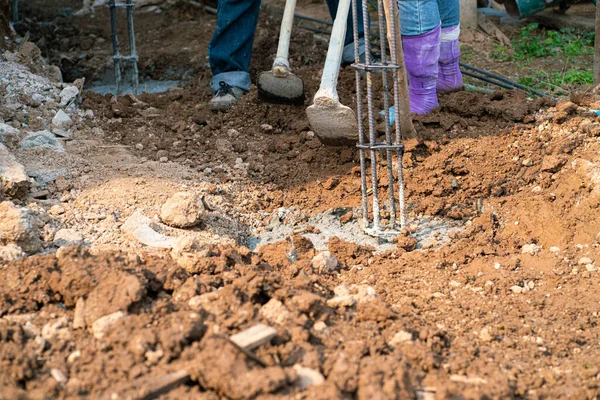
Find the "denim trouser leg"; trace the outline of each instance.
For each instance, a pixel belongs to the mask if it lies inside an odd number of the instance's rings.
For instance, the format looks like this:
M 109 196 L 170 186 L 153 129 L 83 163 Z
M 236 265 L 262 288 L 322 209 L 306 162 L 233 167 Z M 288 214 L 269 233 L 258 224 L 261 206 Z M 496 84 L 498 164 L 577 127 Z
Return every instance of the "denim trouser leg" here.
M 437 0 L 441 22 L 442 28 L 446 28 L 452 26 L 458 25 L 460 22 L 460 9 L 459 0 Z
M 211 81 L 211 87 L 214 92 L 219 88 L 219 82 L 223 81 L 230 85 L 248 91 L 251 81 L 248 71 L 260 5 L 260 0 L 218 0 L 217 25 L 208 49 L 210 66 L 213 74 Z
M 348 15 L 346 34 L 344 44 L 345 46 L 343 52 L 342 61 L 346 63 L 354 62 L 354 51 L 353 16 L 353 9 L 351 3 L 350 7 L 350 11 Z M 362 0 L 357 0 L 357 19 L 358 37 L 360 38 L 359 45 L 359 51 L 360 53 L 364 52 L 364 25 L 362 7 Z M 326 0 L 327 5 L 330 13 L 331 19 L 334 20 L 338 9 L 339 0 Z
M 398 0 L 398 6 L 400 14 L 401 26 L 401 32 L 402 36 L 417 36 L 429 32 L 437 27 L 440 23 L 440 13 L 437 0 Z

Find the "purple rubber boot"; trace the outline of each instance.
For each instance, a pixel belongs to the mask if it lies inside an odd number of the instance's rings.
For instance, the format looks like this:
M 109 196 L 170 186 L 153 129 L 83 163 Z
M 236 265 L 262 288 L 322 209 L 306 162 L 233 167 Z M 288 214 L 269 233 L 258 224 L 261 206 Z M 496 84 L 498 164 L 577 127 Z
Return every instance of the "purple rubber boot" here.
M 441 28 L 439 67 L 439 71 L 437 83 L 437 92 L 449 92 L 462 90 L 463 80 L 459 65 L 460 48 L 458 40 L 460 32 L 460 25 L 456 25 L 448 27 Z
M 440 25 L 431 31 L 421 35 L 415 36 L 403 36 L 402 40 L 404 49 L 405 61 L 409 83 L 409 91 L 411 112 L 419 114 L 425 114 L 431 111 L 432 108 L 439 105 L 437 100 L 436 85 L 438 74 L 438 64 L 440 53 Z

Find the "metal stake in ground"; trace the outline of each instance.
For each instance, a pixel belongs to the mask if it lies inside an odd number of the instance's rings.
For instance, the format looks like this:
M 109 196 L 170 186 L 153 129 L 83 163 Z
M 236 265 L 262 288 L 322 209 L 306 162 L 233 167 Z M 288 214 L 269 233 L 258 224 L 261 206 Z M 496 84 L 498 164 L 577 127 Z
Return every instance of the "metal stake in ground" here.
M 302 79 L 291 73 L 288 59 L 290 39 L 293 23 L 296 0 L 287 0 L 286 3 L 281 25 L 277 54 L 271 71 L 262 72 L 258 77 L 257 84 L 259 96 L 267 100 L 279 103 L 290 104 L 302 103 L 304 99 L 304 85 Z

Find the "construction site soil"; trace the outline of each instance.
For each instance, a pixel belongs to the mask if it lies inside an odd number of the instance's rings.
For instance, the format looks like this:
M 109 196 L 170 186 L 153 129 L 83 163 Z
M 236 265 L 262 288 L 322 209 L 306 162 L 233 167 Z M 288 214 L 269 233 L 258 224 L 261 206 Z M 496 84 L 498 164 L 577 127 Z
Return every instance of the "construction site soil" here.
M 290 57 L 294 72 L 305 80 L 305 105 L 275 105 L 260 101 L 254 88 L 227 114 L 208 111 L 210 70 L 205 56 L 216 18 L 185 2 L 177 6 L 135 15 L 142 78 L 185 80 L 189 83 L 164 93 L 114 97 L 85 91 L 81 107 L 95 116 L 79 121 L 58 162 L 37 153 L 19 158 L 22 163 L 60 163 L 68 172 L 50 181 L 45 200 L 21 200 L 46 223 L 82 232 L 81 245 L 60 247 L 42 234 L 43 253 L 3 264 L 0 276 L 0 398 L 215 399 L 223 398 L 390 399 L 596 399 L 600 394 L 600 272 L 594 262 L 600 262 L 600 118 L 586 108 L 600 108 L 592 91 L 559 101 L 529 98 L 522 92 L 501 91 L 489 95 L 461 92 L 440 96 L 440 107 L 430 114 L 413 117 L 420 139 L 408 140 L 403 160 L 408 218 L 435 217 L 461 227 L 442 239 L 418 244 L 412 237 L 421 227 L 413 222 L 390 251 L 330 237 L 327 248 L 339 263 L 323 270 L 314 259 L 320 253 L 306 236 L 315 228 L 301 225 L 313 215 L 333 213 L 342 225 L 360 220 L 361 188 L 356 148 L 323 146 L 311 130 L 305 112 L 318 86 L 328 43 L 299 28 L 293 32 Z M 59 65 L 67 82 L 85 76 L 90 83 L 110 74 L 110 32 L 106 10 L 67 19 L 49 14 L 42 0 L 23 5 L 24 25 L 50 62 Z M 172 194 L 183 191 L 202 194 L 205 213 L 200 227 L 160 231 L 179 240 L 172 250 L 144 246 L 124 228 L 131 215 L 139 211 L 160 226 L 161 207 Z M 278 22 L 264 13 L 257 30 L 250 74 L 270 69 L 276 49 Z M 277 329 L 273 339 L 247 350 L 228 338 L 260 323 Z M 299 228 L 287 238 L 249 250 L 247 237 L 284 222 Z M 343 68 L 338 87 L 341 103 L 355 107 L 355 72 Z M 386 164 L 381 160 L 380 191 L 387 191 Z M 377 126 L 379 136 L 385 133 L 382 119 Z M 57 6 L 78 7 L 66 1 Z M 52 18 L 52 25 L 38 23 Z

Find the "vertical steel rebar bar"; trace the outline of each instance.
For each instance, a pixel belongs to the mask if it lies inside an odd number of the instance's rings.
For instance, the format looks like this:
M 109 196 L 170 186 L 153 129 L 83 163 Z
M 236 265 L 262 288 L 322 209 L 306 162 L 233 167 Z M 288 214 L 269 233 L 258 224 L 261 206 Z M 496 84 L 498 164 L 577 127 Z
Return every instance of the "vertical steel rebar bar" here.
M 139 86 L 138 58 L 136 50 L 135 35 L 133 17 L 134 5 L 132 0 L 126 0 L 127 14 L 128 34 L 130 50 L 130 55 L 132 63 L 133 71 L 133 85 L 134 93 L 137 97 L 138 94 Z
M 15 23 L 19 21 L 18 1 L 19 0 L 12 0 L 12 17 L 13 23 Z
M 374 147 L 376 146 L 375 121 L 373 97 L 373 92 L 372 71 L 367 67 L 366 72 L 367 104 L 368 106 L 368 118 L 369 140 L 371 160 L 371 168 L 373 216 L 373 229 L 378 232 L 381 228 L 381 225 L 378 192 L 377 161 L 377 151 Z M 371 45 L 368 30 L 366 30 L 364 35 L 365 47 L 365 65 L 371 66 Z M 368 18 L 369 14 L 368 10 L 367 1 L 362 0 L 363 14 L 363 21 L 365 27 L 369 26 Z
M 389 22 L 390 24 L 391 57 L 394 64 L 398 65 L 400 55 L 397 51 L 397 40 L 401 40 L 399 33 L 399 28 L 396 24 L 396 15 L 399 18 L 396 0 L 388 0 L 390 5 L 390 11 L 391 17 Z M 406 228 L 405 201 L 405 192 L 403 174 L 403 166 L 402 164 L 404 151 L 404 147 L 400 147 L 397 151 L 398 167 L 398 193 L 399 203 L 400 225 L 401 229 Z M 394 73 L 394 94 L 396 107 L 395 108 L 395 120 L 396 142 L 401 144 L 402 136 L 402 122 L 400 113 L 402 108 L 400 105 L 402 100 L 400 94 L 400 74 L 405 74 L 405 72 L 398 69 Z
M 389 112 L 384 112 L 385 136 L 386 144 L 388 147 L 386 150 L 386 158 L 388 174 L 389 208 L 390 212 L 390 224 L 391 226 L 395 225 L 396 213 L 395 195 L 393 177 L 393 157 L 391 131 L 389 120 Z M 383 0 L 378 0 L 378 7 L 379 33 L 381 38 L 383 38 L 380 45 L 381 51 L 381 65 L 387 65 L 386 42 L 386 29 L 384 23 L 385 19 L 383 9 Z M 389 98 L 388 71 L 387 69 L 382 69 L 382 79 L 384 103 L 384 110 L 389 110 L 390 106 Z
M 115 0 L 109 0 L 109 4 L 111 25 L 112 38 L 113 48 L 113 58 L 115 73 L 116 94 L 119 95 L 121 94 L 121 75 L 120 58 L 119 45 L 117 33 L 116 18 L 116 7 Z
M 360 146 L 359 150 L 361 177 L 362 206 L 363 218 L 367 227 L 369 219 L 367 191 L 366 168 L 365 149 Z M 356 85 L 358 90 L 356 94 L 357 110 L 357 120 L 359 140 L 359 145 L 364 146 L 365 142 L 363 120 L 362 88 L 360 71 L 355 68 Z M 357 4 L 357 0 L 352 0 L 352 10 L 353 26 L 355 63 L 358 64 L 360 63 L 358 27 L 358 20 L 357 13 L 358 9 Z

